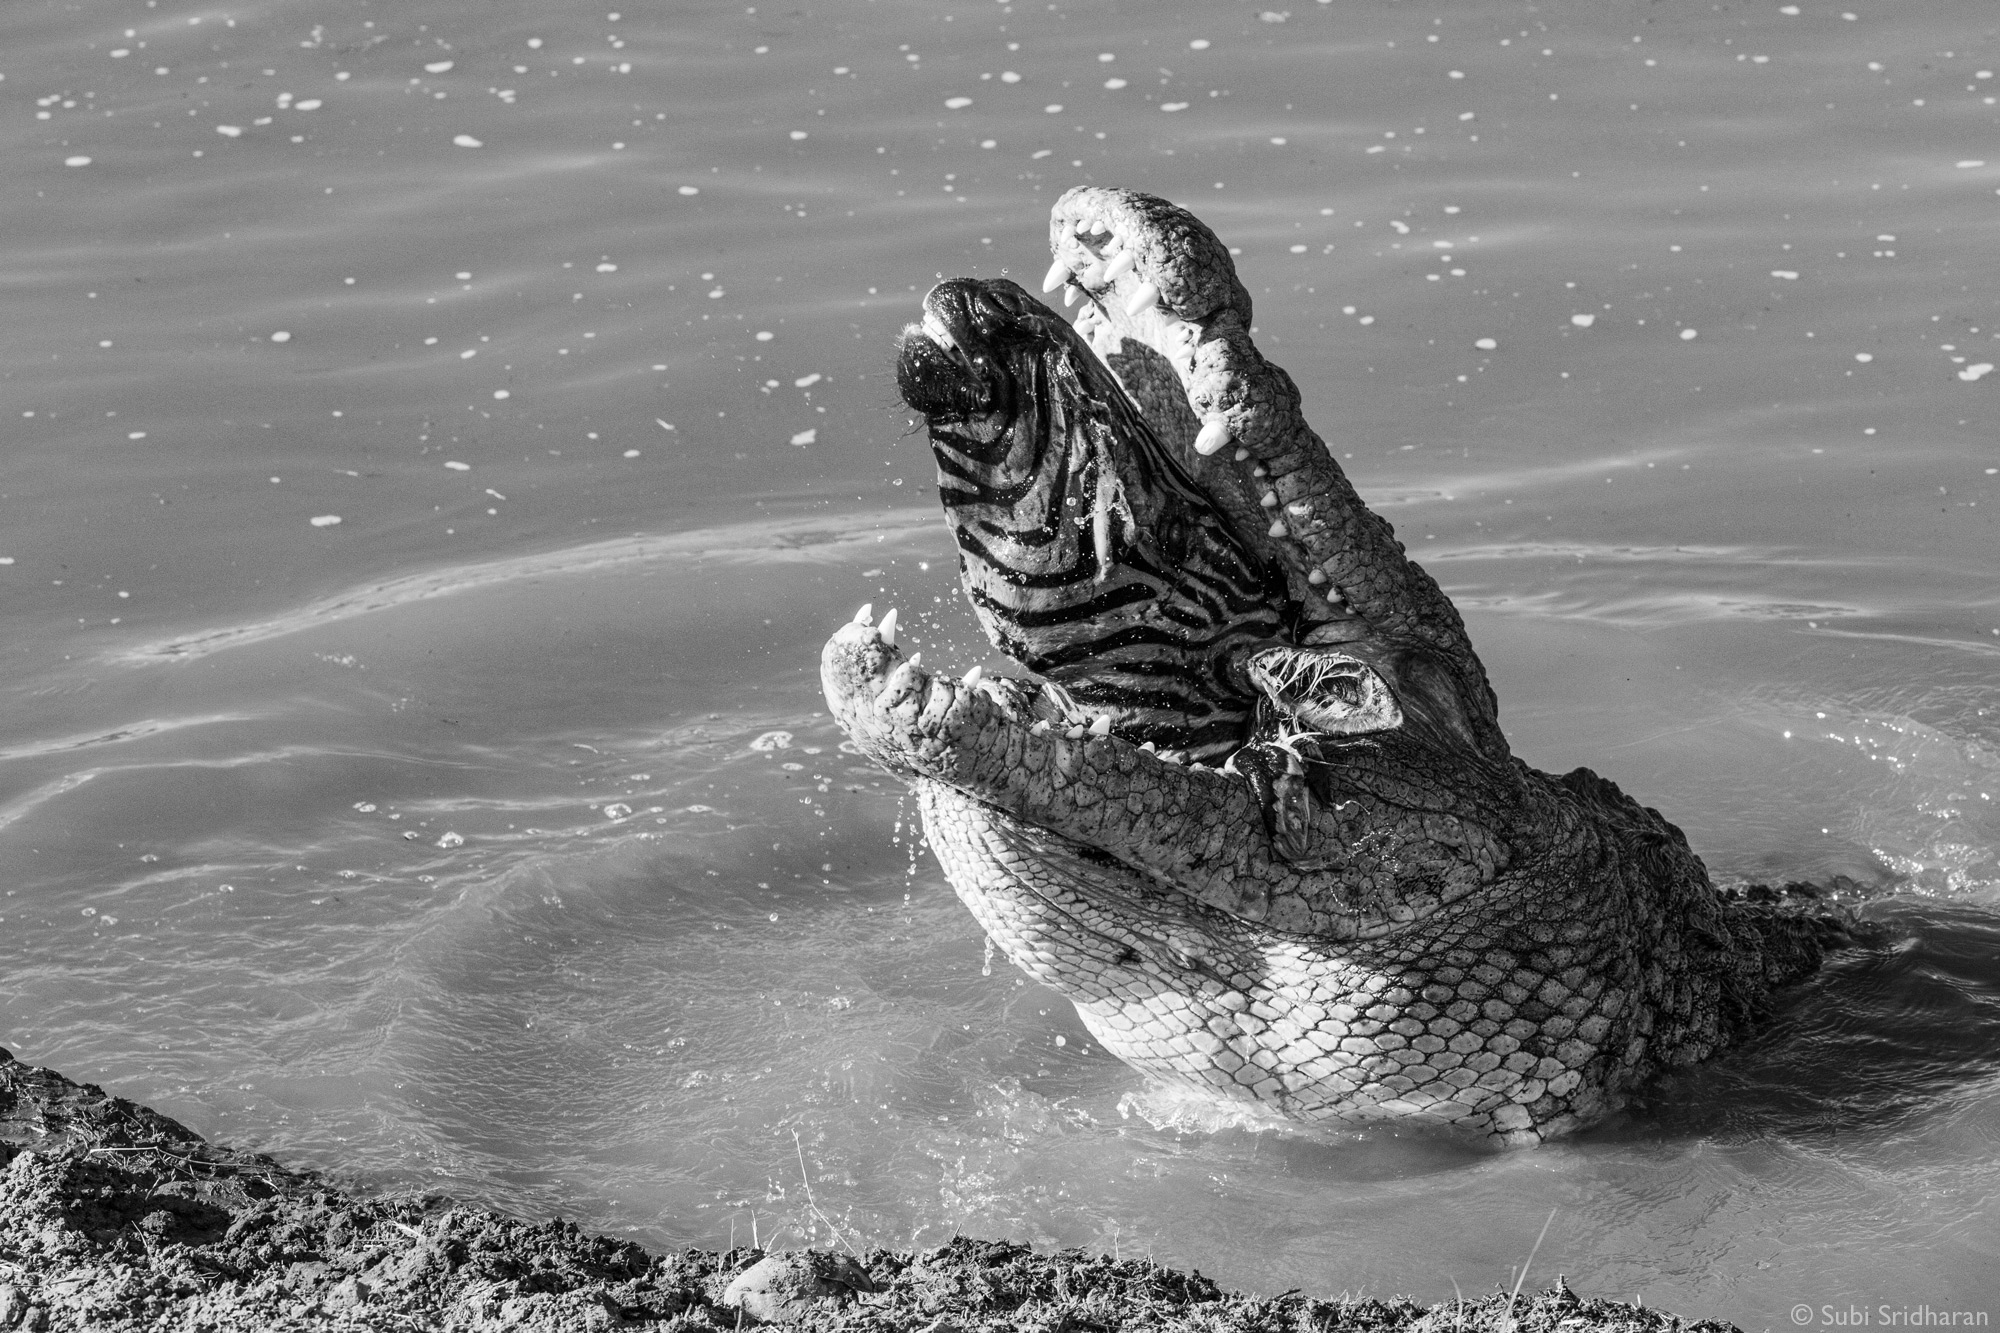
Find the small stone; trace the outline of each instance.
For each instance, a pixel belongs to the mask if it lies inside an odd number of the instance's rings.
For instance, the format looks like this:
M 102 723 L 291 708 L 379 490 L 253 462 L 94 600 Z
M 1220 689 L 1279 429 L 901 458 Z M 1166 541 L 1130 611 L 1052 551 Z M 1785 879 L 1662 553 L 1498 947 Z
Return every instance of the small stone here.
M 767 1256 L 733 1279 L 725 1289 L 721 1304 L 741 1310 L 745 1315 L 762 1322 L 787 1322 L 803 1318 L 816 1308 L 847 1303 L 857 1294 L 877 1290 L 867 1273 L 850 1258 L 813 1251 L 794 1251 Z

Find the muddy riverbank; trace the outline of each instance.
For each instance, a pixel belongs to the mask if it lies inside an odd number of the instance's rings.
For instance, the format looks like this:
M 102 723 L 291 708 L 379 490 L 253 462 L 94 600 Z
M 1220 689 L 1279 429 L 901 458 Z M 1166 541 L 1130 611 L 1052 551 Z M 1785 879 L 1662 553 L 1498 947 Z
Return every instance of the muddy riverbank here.
M 40 1330 L 495 1329 L 736 1329 L 766 1317 L 803 1328 L 974 1333 L 975 1329 L 1123 1333 L 1127 1330 L 1379 1330 L 1556 1332 L 1721 1333 L 1732 1327 L 1579 1296 L 1561 1284 L 1511 1300 L 1505 1291 L 1426 1307 L 1403 1301 L 1296 1292 L 1270 1297 L 1224 1291 L 1201 1275 L 1074 1250 L 1045 1255 L 1013 1242 L 960 1238 L 929 1252 L 874 1250 L 851 1256 L 809 1250 L 775 1257 L 754 1249 L 655 1255 L 633 1243 L 588 1233 L 560 1219 L 530 1224 L 429 1193 L 360 1198 L 267 1157 L 214 1145 L 168 1116 L 0 1053 L 0 1331 Z

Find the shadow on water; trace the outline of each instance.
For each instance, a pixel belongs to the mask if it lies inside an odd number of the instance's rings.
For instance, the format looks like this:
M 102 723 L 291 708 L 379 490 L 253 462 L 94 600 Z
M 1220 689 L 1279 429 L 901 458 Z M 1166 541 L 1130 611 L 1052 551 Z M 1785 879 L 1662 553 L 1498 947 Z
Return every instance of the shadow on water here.
M 1862 942 L 1834 958 L 1820 975 L 1786 996 L 1773 1024 L 1739 1052 L 1659 1081 L 1632 1113 L 1586 1137 L 1603 1141 L 1712 1138 L 1731 1143 L 1775 1138 L 1810 1150 L 1889 1155 L 1909 1140 L 1973 1132 L 1984 1115 L 1986 1135 L 1999 1131 L 1989 1104 L 2000 1077 L 2000 917 L 1982 909 L 1900 898 L 1867 909 Z

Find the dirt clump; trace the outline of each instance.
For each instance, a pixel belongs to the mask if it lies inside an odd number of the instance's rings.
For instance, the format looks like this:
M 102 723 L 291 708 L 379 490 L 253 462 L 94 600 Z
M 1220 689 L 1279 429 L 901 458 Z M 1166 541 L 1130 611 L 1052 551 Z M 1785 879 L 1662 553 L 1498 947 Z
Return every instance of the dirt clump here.
M 1269 1299 L 1223 1291 L 1202 1275 L 1076 1251 L 1042 1255 L 1020 1244 L 959 1238 L 934 1251 L 766 1254 L 756 1249 L 659 1255 L 559 1220 L 530 1224 L 433 1195 L 357 1197 L 266 1157 L 214 1145 L 165 1115 L 21 1062 L 0 1048 L 0 1333 L 76 1330 L 186 1333 L 326 1329 L 477 1331 L 732 1330 L 770 1320 L 788 1328 L 896 1333 L 1181 1333 L 1591 1333 L 1730 1333 L 1730 1324 L 1694 1323 L 1614 1302 L 1582 1300 L 1563 1285 L 1511 1302 L 1505 1293 L 1424 1308 L 1406 1301 L 1316 1299 L 1294 1292 Z

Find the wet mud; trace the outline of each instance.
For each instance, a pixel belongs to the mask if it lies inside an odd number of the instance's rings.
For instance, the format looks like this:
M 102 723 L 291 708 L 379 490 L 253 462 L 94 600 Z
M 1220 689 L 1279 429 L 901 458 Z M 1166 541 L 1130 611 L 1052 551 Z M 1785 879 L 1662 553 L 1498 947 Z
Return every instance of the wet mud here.
M 958 1238 L 934 1251 L 655 1253 L 557 1220 L 528 1223 L 427 1193 L 360 1197 L 264 1156 L 214 1145 L 168 1116 L 0 1053 L 0 1331 L 95 1330 L 443 1329 L 466 1330 L 735 1329 L 763 1324 L 806 1329 L 973 1333 L 994 1330 L 1100 1333 L 1177 1330 L 1582 1333 L 1593 1330 L 1723 1333 L 1733 1325 L 1692 1321 L 1616 1302 L 1584 1300 L 1562 1284 L 1516 1297 L 1504 1292 L 1426 1307 L 1399 1300 L 1225 1292 L 1201 1275 L 1074 1250 L 1045 1254 L 1016 1243 Z

